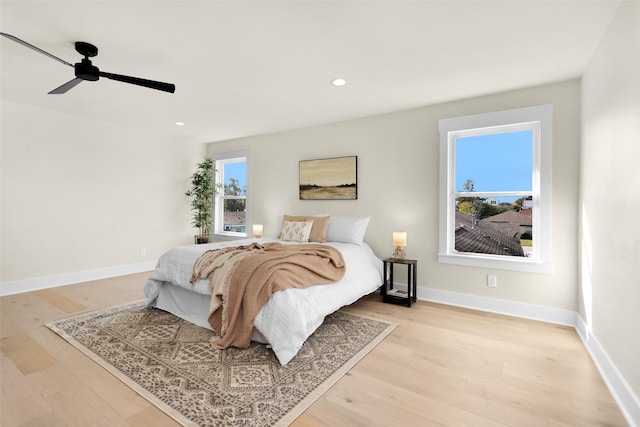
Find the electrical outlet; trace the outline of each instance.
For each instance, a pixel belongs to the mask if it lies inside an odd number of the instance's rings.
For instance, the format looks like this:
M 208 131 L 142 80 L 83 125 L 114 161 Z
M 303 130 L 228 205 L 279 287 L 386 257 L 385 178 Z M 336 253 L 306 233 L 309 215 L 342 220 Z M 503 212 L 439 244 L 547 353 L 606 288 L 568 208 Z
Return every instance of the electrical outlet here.
M 491 288 L 497 288 L 497 276 L 493 275 L 487 275 L 487 286 Z
M 144 248 L 140 248 L 140 256 L 146 256 L 147 252 L 147 249 L 143 247 Z

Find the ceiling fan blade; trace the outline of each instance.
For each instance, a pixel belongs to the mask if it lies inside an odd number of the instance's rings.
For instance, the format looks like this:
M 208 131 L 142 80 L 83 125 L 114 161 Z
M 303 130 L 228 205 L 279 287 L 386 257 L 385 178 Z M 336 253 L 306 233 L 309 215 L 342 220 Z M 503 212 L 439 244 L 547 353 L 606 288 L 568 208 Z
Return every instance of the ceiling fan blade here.
M 162 91 L 173 93 L 175 92 L 175 85 L 173 84 L 149 80 L 135 77 L 127 76 L 105 72 L 100 71 L 99 74 L 101 77 L 105 77 L 109 79 L 132 84 L 146 87 Z
M 36 51 L 53 59 L 64 64 L 69 66 L 74 67 L 74 65 L 55 56 L 39 48 L 12 35 L 5 33 L 0 32 L 0 36 L 1 35 L 11 40 L 31 49 Z
M 49 92 L 48 94 L 63 94 L 74 87 L 78 84 L 83 81 L 83 80 L 79 78 L 74 78 L 76 79 L 71 80 L 68 82 Z

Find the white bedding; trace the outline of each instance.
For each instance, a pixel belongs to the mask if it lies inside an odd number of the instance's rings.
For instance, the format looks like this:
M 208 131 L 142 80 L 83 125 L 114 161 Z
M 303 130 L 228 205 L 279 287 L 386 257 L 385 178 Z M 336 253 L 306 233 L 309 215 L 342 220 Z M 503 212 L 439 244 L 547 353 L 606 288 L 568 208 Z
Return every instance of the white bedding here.
M 328 242 L 324 244 L 337 248 L 342 254 L 347 267 L 344 277 L 336 283 L 314 286 L 302 289 L 289 289 L 273 294 L 255 318 L 253 338 L 271 345 L 275 354 L 282 365 L 287 364 L 296 354 L 306 340 L 324 320 L 325 316 L 339 309 L 378 289 L 382 283 L 382 261 L 374 255 L 369 246 L 364 243 L 360 245 L 348 243 Z M 193 285 L 189 282 L 196 259 L 207 250 L 239 245 L 255 242 L 256 238 L 202 245 L 183 246 L 169 250 L 159 260 L 156 268 L 145 285 L 144 292 L 150 306 L 162 308 L 201 326 L 207 327 L 208 303 L 211 294 L 208 280 L 199 280 Z M 158 296 L 171 301 L 158 304 Z M 272 239 L 256 239 L 262 243 L 278 240 Z M 280 242 L 287 244 L 296 244 L 288 242 Z

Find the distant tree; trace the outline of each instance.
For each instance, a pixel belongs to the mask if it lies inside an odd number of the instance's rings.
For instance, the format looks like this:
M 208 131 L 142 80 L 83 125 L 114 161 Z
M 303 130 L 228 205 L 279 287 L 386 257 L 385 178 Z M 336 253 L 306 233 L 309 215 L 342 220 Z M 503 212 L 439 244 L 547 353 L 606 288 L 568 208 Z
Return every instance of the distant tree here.
M 229 180 L 229 184 L 224 184 L 225 190 L 225 195 L 229 195 L 238 196 L 242 195 L 246 192 L 246 188 L 242 189 L 239 184 L 239 180 L 235 178 L 230 178 Z
M 475 190 L 475 186 L 473 180 L 467 178 L 464 184 L 463 185 L 463 191 L 468 192 L 474 192 Z
M 466 201 L 461 201 L 458 205 L 458 211 L 464 215 L 470 216 L 474 216 L 475 214 L 475 209 L 473 205 L 470 201 L 464 200 Z
M 475 218 L 477 219 L 481 219 L 487 216 L 486 215 L 487 208 L 491 207 L 488 204 L 484 203 L 484 199 L 476 198 L 471 201 L 475 212 Z
M 480 219 L 484 217 L 484 213 L 488 205 L 484 203 L 483 199 L 476 197 L 461 197 L 457 199 L 458 204 L 457 205 L 459 212 L 465 215 L 472 216 L 476 219 Z M 463 183 L 462 191 L 467 192 L 475 192 L 475 187 L 474 183 L 472 179 L 467 178 L 464 184 Z
M 465 215 L 472 216 L 476 219 L 481 219 L 486 216 L 485 212 L 489 206 L 482 201 L 484 200 L 477 198 L 464 198 L 464 200 L 460 200 L 457 207 L 459 212 Z
M 523 197 L 514 201 L 512 205 L 513 205 L 514 210 L 520 211 L 522 208 L 525 198 Z
M 246 194 L 246 188 L 241 188 L 239 184 L 239 180 L 233 178 L 229 178 L 229 184 L 224 184 L 224 194 L 234 196 L 241 196 Z M 225 202 L 225 210 L 230 212 L 237 211 L 245 211 L 245 200 L 241 199 L 226 199 Z
M 499 206 L 496 206 L 485 204 L 482 217 L 481 219 L 496 215 L 504 211 L 504 209 Z
M 473 192 L 475 191 L 475 187 L 472 179 L 467 179 L 466 180 L 462 187 L 461 191 L 466 192 Z M 458 206 L 463 201 L 471 202 L 477 199 L 474 197 L 464 196 L 466 197 L 460 197 L 455 200 L 458 202 Z
M 498 206 L 488 205 L 485 206 L 481 219 L 487 218 L 504 212 L 514 210 L 514 206 L 510 203 L 500 203 Z

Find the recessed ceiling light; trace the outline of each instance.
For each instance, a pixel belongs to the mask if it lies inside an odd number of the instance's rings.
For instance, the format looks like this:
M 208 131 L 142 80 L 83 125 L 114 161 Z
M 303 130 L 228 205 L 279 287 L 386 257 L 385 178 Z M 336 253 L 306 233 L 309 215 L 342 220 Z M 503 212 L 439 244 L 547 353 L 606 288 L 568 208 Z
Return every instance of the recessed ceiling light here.
M 336 78 L 330 81 L 332 85 L 337 86 L 343 86 L 346 84 L 346 80 L 341 78 Z
M 186 124 L 183 122 L 178 121 L 174 123 L 178 126 L 183 126 Z

